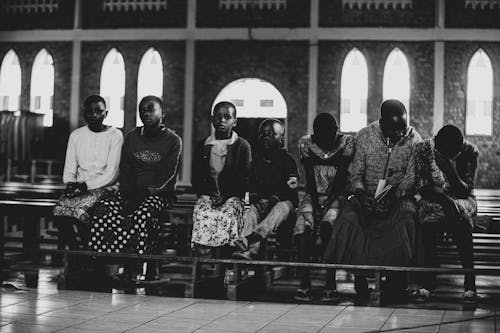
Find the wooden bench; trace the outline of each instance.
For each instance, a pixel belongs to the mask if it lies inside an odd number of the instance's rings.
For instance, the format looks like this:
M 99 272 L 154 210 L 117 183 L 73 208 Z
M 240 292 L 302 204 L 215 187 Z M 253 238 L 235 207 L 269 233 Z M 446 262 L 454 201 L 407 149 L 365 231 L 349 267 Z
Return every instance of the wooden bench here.
M 468 271 L 456 267 L 458 255 L 453 254 L 453 246 L 440 249 L 440 259 L 449 258 L 449 262 L 443 261 L 443 266 L 449 267 L 435 268 L 337 265 L 330 265 L 318 263 L 301 263 L 285 261 L 274 261 L 274 256 L 270 256 L 270 260 L 254 261 L 250 262 L 227 259 L 198 258 L 187 256 L 183 253 L 189 253 L 189 232 L 184 232 L 180 238 L 175 226 L 191 226 L 192 208 L 196 199 L 191 195 L 183 195 L 171 210 L 167 212 L 168 218 L 166 218 L 162 229 L 168 237 L 173 237 L 166 241 L 164 250 L 172 249 L 176 252 L 166 251 L 162 254 L 147 256 L 140 256 L 123 254 L 118 256 L 140 260 L 156 260 L 162 263 L 162 269 L 183 276 L 176 281 L 184 286 L 184 297 L 202 297 L 206 291 L 220 290 L 222 284 L 224 289 L 224 271 L 226 266 L 232 265 L 234 278 L 230 281 L 226 281 L 225 292 L 228 299 L 240 299 L 242 295 L 251 291 L 255 293 L 256 287 L 264 291 L 274 279 L 280 276 L 266 274 L 273 268 L 288 268 L 293 270 L 299 267 L 306 267 L 323 270 L 327 268 L 346 269 L 359 269 L 372 272 L 375 276 L 375 290 L 373 301 L 375 305 L 380 304 L 380 283 L 384 274 L 396 271 L 415 272 L 429 271 L 441 274 L 463 274 Z M 500 235 L 484 233 L 474 233 L 476 261 L 476 275 L 500 276 L 500 250 Z M 496 222 L 500 216 L 500 195 L 488 193 L 478 196 L 480 214 L 488 213 L 492 218 Z M 0 211 L 15 214 L 25 214 L 26 210 L 21 209 L 22 205 L 28 203 L 20 201 L 13 204 L 11 199 L 0 203 Z M 100 253 L 84 251 L 63 251 L 67 257 L 76 256 L 91 256 L 115 258 L 116 254 Z M 28 204 L 33 205 L 32 213 L 49 215 L 48 206 L 34 201 Z M 243 273 L 249 266 L 264 273 L 264 277 L 253 278 L 245 278 Z M 269 241 L 268 251 L 272 254 L 277 252 L 272 237 Z M 294 249 L 288 249 L 290 254 L 296 253 Z M 30 243 L 26 243 L 24 249 L 29 249 Z M 3 204 L 8 210 L 2 210 Z M 179 251 L 180 247 L 185 250 Z

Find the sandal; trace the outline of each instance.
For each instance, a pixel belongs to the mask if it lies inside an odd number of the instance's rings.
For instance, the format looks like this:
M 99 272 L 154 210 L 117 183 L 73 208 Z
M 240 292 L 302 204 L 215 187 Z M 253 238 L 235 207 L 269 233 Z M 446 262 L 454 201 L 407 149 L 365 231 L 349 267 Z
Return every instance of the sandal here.
M 302 289 L 303 288 L 298 288 L 295 293 L 294 298 L 294 300 L 298 301 L 307 302 L 311 302 L 312 300 L 312 298 L 310 288 L 306 288 Z
M 431 297 L 431 292 L 428 290 L 424 288 L 421 288 L 413 294 L 415 301 L 420 302 L 428 302 Z
M 463 297 L 463 302 L 466 303 L 470 304 L 477 303 L 478 297 L 477 292 L 472 290 L 468 290 L 464 292 Z

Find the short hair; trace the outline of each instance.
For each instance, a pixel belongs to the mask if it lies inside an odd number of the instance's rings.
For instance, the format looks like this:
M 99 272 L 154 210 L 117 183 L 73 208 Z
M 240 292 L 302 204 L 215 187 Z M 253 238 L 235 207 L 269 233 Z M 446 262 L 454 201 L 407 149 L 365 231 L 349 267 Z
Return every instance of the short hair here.
M 102 96 L 95 94 L 94 94 L 86 97 L 83 103 L 84 110 L 90 107 L 90 104 L 102 102 L 106 109 L 106 104 L 105 100 Z
M 317 114 L 313 122 L 313 132 L 316 133 L 322 130 L 326 129 L 338 131 L 339 127 L 337 122 L 335 118 L 332 114 L 326 112 L 322 112 Z
M 236 106 L 232 103 L 228 101 L 220 101 L 222 102 L 218 102 L 213 108 L 212 115 L 214 115 L 216 111 L 217 111 L 222 108 L 231 108 L 234 110 L 233 113 L 234 118 L 237 118 L 237 111 Z
M 260 123 L 260 124 L 258 128 L 259 133 L 260 132 L 262 128 L 268 124 L 272 124 L 270 125 L 276 124 L 280 125 L 283 129 L 284 134 L 286 130 L 284 125 L 280 120 L 273 118 L 268 118 L 264 120 Z
M 148 102 L 148 101 L 152 101 L 155 103 L 159 104 L 162 110 L 163 110 L 163 103 L 162 99 L 156 96 L 152 95 L 148 95 L 144 97 L 143 97 L 140 102 L 138 106 L 139 110 L 144 106 L 144 104 Z
M 459 128 L 455 126 L 450 124 L 451 125 L 446 125 L 441 128 L 438 132 L 435 137 L 435 144 L 437 149 L 441 152 L 446 151 L 450 151 L 453 153 L 459 152 L 464 142 L 464 137 L 462 132 Z
M 389 99 L 384 101 L 383 101 L 380 107 L 381 117 L 381 118 L 386 119 L 391 118 L 394 116 L 398 116 L 406 113 L 407 112 L 406 108 L 402 102 L 398 100 L 394 99 Z

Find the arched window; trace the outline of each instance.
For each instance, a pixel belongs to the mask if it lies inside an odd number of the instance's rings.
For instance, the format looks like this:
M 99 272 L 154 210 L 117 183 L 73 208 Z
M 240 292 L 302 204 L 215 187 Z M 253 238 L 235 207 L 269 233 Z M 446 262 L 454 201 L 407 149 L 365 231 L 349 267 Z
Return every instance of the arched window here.
M 409 115 L 410 85 L 410 75 L 409 66 L 406 57 L 402 51 L 397 48 L 395 48 L 389 55 L 385 63 L 383 81 L 383 99 L 396 99 L 401 101 L 405 106 Z
M 47 127 L 51 127 L 53 123 L 53 105 L 54 83 L 54 70 L 53 59 L 46 49 L 42 49 L 35 58 L 33 65 L 31 79 L 31 88 L 30 109 L 35 112 L 44 114 L 43 124 Z
M 0 69 L 0 106 L 1 110 L 17 111 L 20 107 L 21 87 L 21 69 L 18 56 L 13 50 L 9 50 L 4 57 Z
M 467 75 L 466 134 L 469 135 L 492 135 L 492 111 L 493 89 L 493 73 L 491 61 L 488 56 L 483 50 L 479 49 L 472 57 L 469 63 Z
M 287 108 L 286 103 L 282 95 L 271 83 L 257 78 L 243 78 L 232 82 L 223 88 L 213 103 L 212 108 L 220 101 L 231 101 L 237 108 L 238 114 L 238 118 L 286 118 L 287 114 Z
M 142 98 L 148 95 L 153 95 L 162 98 L 163 92 L 163 68 L 161 56 L 154 48 L 150 48 L 144 55 L 140 63 L 138 74 L 137 101 L 138 105 Z M 141 126 L 143 125 L 138 112 L 137 113 L 137 126 Z
M 108 111 L 108 115 L 104 122 L 105 124 L 121 128 L 124 124 L 124 106 L 125 84 L 125 66 L 123 56 L 114 48 L 109 51 L 104 60 L 101 71 L 100 84 L 100 94 L 106 101 Z
M 235 129 L 238 134 L 248 140 L 254 146 L 257 142 L 257 132 L 258 126 L 263 119 L 268 118 L 274 118 L 279 119 L 286 124 L 287 112 L 287 107 L 286 102 L 283 96 L 274 85 L 264 80 L 257 78 L 242 78 L 232 82 L 222 89 L 212 105 L 212 109 L 218 102 L 225 101 L 229 101 L 236 105 L 238 121 Z
M 349 52 L 344 61 L 341 78 L 341 99 L 340 132 L 356 132 L 367 125 L 367 112 L 368 80 L 368 73 L 366 61 L 362 53 L 358 49 L 354 49 Z

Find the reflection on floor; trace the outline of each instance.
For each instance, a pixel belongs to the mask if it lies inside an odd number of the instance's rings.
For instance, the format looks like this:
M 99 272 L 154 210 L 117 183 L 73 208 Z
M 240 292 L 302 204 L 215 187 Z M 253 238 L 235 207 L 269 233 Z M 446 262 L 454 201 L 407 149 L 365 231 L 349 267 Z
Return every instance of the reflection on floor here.
M 495 308 L 491 304 L 488 308 L 483 305 L 475 310 L 463 310 L 456 304 L 451 308 L 416 309 L 408 306 L 386 307 L 368 307 L 342 303 L 338 305 L 319 305 L 242 301 L 206 300 L 196 299 L 103 293 L 76 291 L 58 291 L 55 282 L 51 281 L 55 270 L 41 270 L 38 289 L 27 289 L 20 283 L 21 279 L 13 279 L 11 284 L 5 284 L 0 294 L 0 332 L 187 332 L 377 332 L 381 331 L 422 332 L 500 332 L 496 325 Z

